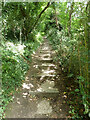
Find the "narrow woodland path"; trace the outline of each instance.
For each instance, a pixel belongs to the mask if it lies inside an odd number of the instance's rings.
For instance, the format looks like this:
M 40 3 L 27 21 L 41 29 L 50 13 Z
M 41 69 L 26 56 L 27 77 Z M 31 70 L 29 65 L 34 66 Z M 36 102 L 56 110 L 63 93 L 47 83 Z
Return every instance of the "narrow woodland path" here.
M 46 39 L 45 40 L 41 46 L 39 48 L 36 53 L 32 55 L 32 62 L 30 66 L 30 68 L 26 76 L 26 79 L 22 86 L 22 87 L 19 93 L 16 93 L 14 97 L 14 101 L 8 104 L 7 109 L 5 113 L 6 114 L 6 118 L 65 118 L 67 119 L 69 108 L 67 104 L 66 103 L 67 97 L 65 94 L 65 90 L 64 81 L 62 75 L 61 73 L 60 75 L 60 70 L 59 70 L 57 65 L 54 64 L 53 59 L 53 55 L 55 55 L 54 51 L 51 48 L 51 47 Z

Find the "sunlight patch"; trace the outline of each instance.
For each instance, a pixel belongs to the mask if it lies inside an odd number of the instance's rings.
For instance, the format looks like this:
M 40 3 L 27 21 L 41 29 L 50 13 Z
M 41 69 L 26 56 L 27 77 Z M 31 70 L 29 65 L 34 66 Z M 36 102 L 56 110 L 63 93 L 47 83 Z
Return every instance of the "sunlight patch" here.
M 41 85 L 37 90 L 39 92 L 43 92 L 54 93 L 58 92 L 57 93 L 59 92 L 57 88 L 54 88 L 55 84 L 54 81 L 50 81 L 48 80 L 42 84 Z
M 25 45 L 24 44 L 22 45 L 23 44 L 18 44 L 16 45 L 12 42 L 6 42 L 7 49 L 13 51 L 11 52 L 18 54 L 16 55 L 21 54 L 25 53 L 24 52 Z
M 53 64 L 49 63 L 45 63 L 41 65 L 44 66 L 50 66 L 48 67 L 52 66 L 56 66 Z
M 52 111 L 52 105 L 51 107 L 49 101 L 45 100 L 44 100 L 42 101 L 39 103 L 38 102 L 37 109 L 38 107 L 37 114 L 50 114 Z
M 30 89 L 30 86 L 28 84 L 24 83 L 23 84 L 22 86 L 24 90 L 26 87 L 26 89 Z
M 43 70 L 42 72 L 47 74 L 54 73 L 55 73 L 55 70 Z

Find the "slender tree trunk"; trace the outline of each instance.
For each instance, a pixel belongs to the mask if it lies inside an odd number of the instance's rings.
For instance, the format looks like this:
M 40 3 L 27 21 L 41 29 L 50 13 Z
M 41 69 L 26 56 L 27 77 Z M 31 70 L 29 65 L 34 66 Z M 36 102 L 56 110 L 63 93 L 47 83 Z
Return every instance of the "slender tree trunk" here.
M 58 21 L 57 17 L 56 6 L 55 9 L 55 15 L 56 25 L 58 28 Z
M 80 46 L 78 44 L 78 54 L 79 66 L 80 76 L 82 76 L 82 74 L 81 63 L 80 52 L 79 48 Z
M 69 15 L 68 28 L 68 36 L 71 37 L 71 17 L 73 12 L 74 2 L 72 2 L 71 6 L 71 10 L 70 10 Z M 69 60 L 69 64 L 68 71 L 70 73 L 72 61 L 72 55 L 71 55 Z
M 89 29 L 90 25 L 90 16 L 89 18 L 90 14 L 90 0 L 87 4 L 86 8 L 87 20 L 87 32 L 86 30 L 87 38 L 87 42 L 88 54 L 88 78 L 90 78 L 90 40 L 89 42 L 90 38 L 90 27 Z
M 15 28 L 13 29 L 14 33 L 14 36 L 16 40 L 18 39 L 15 33 Z
M 72 17 L 71 17 L 73 12 L 74 2 L 72 2 L 71 7 L 71 9 L 69 13 L 69 17 L 68 28 L 68 36 L 71 36 L 71 21 Z
M 57 13 L 56 9 L 55 2 L 53 2 L 53 8 L 55 12 L 54 18 L 55 16 L 54 20 L 55 18 L 57 29 L 58 27 L 58 22 Z
M 85 37 L 84 35 L 85 48 L 88 53 L 87 43 L 87 38 L 88 40 L 87 35 L 88 32 L 87 31 L 86 23 L 84 27 L 84 31 Z M 86 68 L 86 77 L 87 81 L 86 84 L 87 82 L 87 86 L 89 89 L 88 82 L 89 84 L 88 77 L 88 55 L 84 56 L 86 57 L 86 66 L 85 64 Z M 85 85 L 85 87 L 86 87 L 86 86 Z
M 22 35 L 21 37 L 22 33 L 21 28 L 20 29 L 20 44 L 22 44 Z

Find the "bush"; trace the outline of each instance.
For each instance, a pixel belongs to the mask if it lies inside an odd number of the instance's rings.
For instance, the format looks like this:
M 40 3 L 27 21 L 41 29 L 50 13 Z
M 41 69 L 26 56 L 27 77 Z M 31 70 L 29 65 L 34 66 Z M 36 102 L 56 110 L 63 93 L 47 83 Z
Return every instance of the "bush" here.
M 0 114 L 1 116 L 4 110 L 5 110 L 6 106 L 11 99 L 16 90 L 16 88 L 21 86 L 22 80 L 24 80 L 25 75 L 28 69 L 28 66 L 24 59 L 21 57 L 21 53 L 22 55 L 24 51 L 24 50 L 19 51 L 19 50 L 21 48 L 17 46 L 19 45 L 15 45 L 12 43 L 8 45 L 6 44 L 8 43 L 2 42 L 2 92 L 4 94 L 0 97 L 2 97 L 2 103 L 1 103 L 2 109 L 0 109 L 1 113 Z M 18 49 L 14 49 L 16 48 L 20 48 Z M 23 51 L 22 54 L 21 51 L 22 51 Z M 10 45 L 12 46 L 9 46 Z M 3 103 L 3 106 L 2 104 Z

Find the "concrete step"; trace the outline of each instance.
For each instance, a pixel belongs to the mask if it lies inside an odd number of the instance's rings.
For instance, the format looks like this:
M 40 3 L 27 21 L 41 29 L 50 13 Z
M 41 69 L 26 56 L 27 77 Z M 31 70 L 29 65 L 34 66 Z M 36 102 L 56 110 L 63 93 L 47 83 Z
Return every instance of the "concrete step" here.
M 41 50 L 40 53 L 47 54 L 52 53 L 50 50 Z
M 52 67 L 51 66 L 55 67 L 55 65 L 51 63 L 42 63 L 41 67 L 42 66 Z
M 40 60 L 40 62 L 45 63 L 52 63 L 53 61 L 53 59 L 49 58 L 43 58 L 38 60 Z
M 43 97 L 41 96 L 49 97 L 53 97 L 58 95 L 59 93 L 59 91 L 55 91 L 47 92 L 43 92 L 33 91 L 29 91 L 29 95 L 36 96 L 38 96 Z
M 47 76 L 48 77 L 55 77 L 57 75 L 53 74 L 45 73 L 41 73 L 36 76 L 42 78 Z
M 38 89 L 34 91 L 29 91 L 29 94 L 35 94 L 33 95 L 43 93 L 43 94 L 50 93 L 48 94 L 52 93 L 51 94 L 55 93 L 59 93 L 58 89 L 53 86 L 55 86 L 55 82 L 54 81 L 46 80 L 45 82 L 38 86 L 40 87 L 36 88 Z
M 46 54 L 48 53 L 44 54 L 40 54 L 39 57 L 44 58 L 50 58 L 51 56 L 51 54 Z

